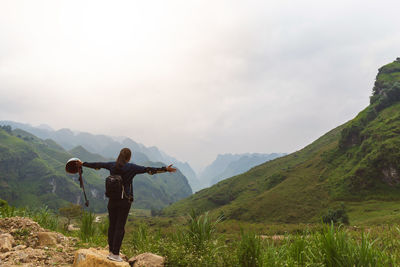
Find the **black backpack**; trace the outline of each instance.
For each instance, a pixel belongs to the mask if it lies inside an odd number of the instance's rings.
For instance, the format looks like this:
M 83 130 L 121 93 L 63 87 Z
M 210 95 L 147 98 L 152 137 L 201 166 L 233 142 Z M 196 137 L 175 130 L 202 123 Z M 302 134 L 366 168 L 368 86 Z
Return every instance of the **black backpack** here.
M 121 176 L 119 175 L 111 175 L 106 178 L 105 183 L 105 196 L 111 199 L 129 199 L 130 202 L 134 202 L 132 197 L 127 195 L 123 184 L 123 180 Z M 131 186 L 131 191 L 132 189 L 132 184 Z

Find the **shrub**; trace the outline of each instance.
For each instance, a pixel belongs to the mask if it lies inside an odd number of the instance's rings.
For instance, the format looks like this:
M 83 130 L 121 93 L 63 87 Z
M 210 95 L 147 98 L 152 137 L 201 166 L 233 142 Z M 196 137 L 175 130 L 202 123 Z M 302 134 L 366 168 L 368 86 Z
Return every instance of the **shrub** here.
M 347 213 L 343 204 L 340 204 L 342 205 L 338 208 L 334 209 L 329 209 L 327 213 L 326 214 L 322 216 L 322 221 L 325 223 L 340 223 L 348 225 L 349 223 L 349 219 Z

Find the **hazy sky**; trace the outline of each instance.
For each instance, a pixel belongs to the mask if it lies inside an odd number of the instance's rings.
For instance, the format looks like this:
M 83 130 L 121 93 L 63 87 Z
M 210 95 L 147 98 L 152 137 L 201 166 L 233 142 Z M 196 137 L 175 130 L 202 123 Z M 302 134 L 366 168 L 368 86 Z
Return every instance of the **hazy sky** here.
M 187 161 L 197 170 L 212 161 L 218 153 L 270 152 L 292 152 L 305 146 L 329 130 L 351 119 L 368 104 L 377 69 L 400 55 L 400 2 L 383 0 L 343 1 L 281 1 L 217 1 L 164 0 L 128 1 L 37 1 L 0 0 L 0 120 L 12 120 L 36 125 L 44 123 L 56 129 L 63 128 L 117 136 L 127 136 L 148 146 L 154 145 L 183 161 Z

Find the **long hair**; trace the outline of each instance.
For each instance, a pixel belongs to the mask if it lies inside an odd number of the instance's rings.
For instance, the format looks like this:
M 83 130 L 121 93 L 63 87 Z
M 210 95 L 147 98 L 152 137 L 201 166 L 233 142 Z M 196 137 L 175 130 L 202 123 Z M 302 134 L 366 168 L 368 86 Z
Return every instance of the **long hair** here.
M 121 149 L 120 153 L 116 161 L 116 168 L 122 168 L 125 164 L 129 162 L 131 157 L 131 150 L 128 148 L 124 148 L 122 149 Z

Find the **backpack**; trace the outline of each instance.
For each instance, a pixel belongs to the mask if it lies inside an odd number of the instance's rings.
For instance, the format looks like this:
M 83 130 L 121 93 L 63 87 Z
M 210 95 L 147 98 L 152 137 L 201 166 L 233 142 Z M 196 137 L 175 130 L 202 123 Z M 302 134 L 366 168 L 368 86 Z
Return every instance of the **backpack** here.
M 119 175 L 111 175 L 107 177 L 105 181 L 105 196 L 111 199 L 122 199 L 124 196 L 124 189 L 122 177 Z
M 106 178 L 105 183 L 105 196 L 111 199 L 128 199 L 131 204 L 133 201 L 133 197 L 126 194 L 124 186 L 122 177 L 119 175 L 111 175 Z M 131 185 L 131 192 L 132 190 L 132 183 Z

